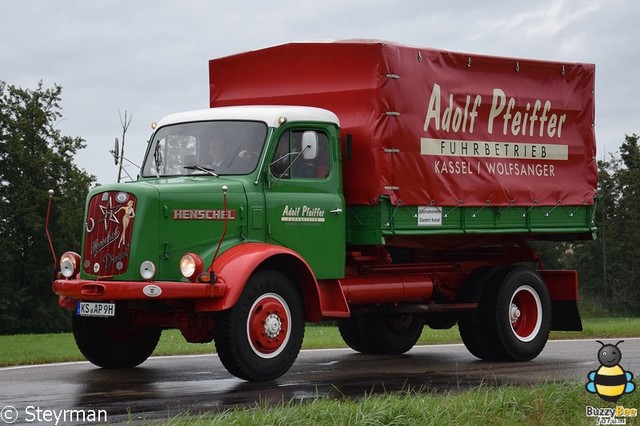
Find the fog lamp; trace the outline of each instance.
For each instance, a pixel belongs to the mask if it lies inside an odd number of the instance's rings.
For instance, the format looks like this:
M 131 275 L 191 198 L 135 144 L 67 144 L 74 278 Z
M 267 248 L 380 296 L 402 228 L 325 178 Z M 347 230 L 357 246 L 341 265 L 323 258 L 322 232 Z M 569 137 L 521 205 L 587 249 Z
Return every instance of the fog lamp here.
M 79 254 L 69 251 L 62 254 L 60 261 L 60 270 L 62 275 L 67 278 L 70 278 L 77 275 L 79 272 L 80 258 Z
M 146 280 L 150 280 L 154 278 L 156 272 L 156 268 L 154 263 L 150 261 L 147 260 L 142 263 L 140 267 L 140 273 L 142 277 Z

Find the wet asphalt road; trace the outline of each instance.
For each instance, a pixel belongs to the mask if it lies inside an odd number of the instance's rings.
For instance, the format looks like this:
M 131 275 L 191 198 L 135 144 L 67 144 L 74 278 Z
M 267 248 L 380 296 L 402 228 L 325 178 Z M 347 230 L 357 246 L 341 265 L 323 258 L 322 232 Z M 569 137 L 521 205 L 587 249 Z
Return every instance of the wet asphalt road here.
M 277 381 L 264 383 L 249 383 L 235 378 L 225 371 L 216 355 L 165 357 L 150 358 L 138 368 L 127 370 L 105 370 L 84 362 L 0 369 L 0 426 L 8 417 L 17 416 L 16 424 L 33 424 L 39 408 L 43 417 L 46 410 L 59 411 L 66 410 L 106 410 L 110 423 L 146 419 L 167 419 L 185 411 L 196 413 L 264 402 L 299 401 L 323 396 L 336 397 L 360 397 L 368 393 L 401 391 L 409 389 L 427 391 L 453 391 L 483 385 L 498 386 L 502 384 L 531 384 L 543 381 L 576 381 L 583 387 L 588 372 L 598 368 L 597 352 L 600 346 L 594 339 L 577 341 L 550 341 L 539 357 L 528 363 L 490 363 L 477 360 L 461 345 L 418 346 L 403 356 L 362 355 L 347 349 L 303 351 L 290 371 Z M 620 346 L 622 353 L 621 366 L 635 375 L 640 375 L 640 338 L 627 338 Z M 617 343 L 612 338 L 606 343 Z

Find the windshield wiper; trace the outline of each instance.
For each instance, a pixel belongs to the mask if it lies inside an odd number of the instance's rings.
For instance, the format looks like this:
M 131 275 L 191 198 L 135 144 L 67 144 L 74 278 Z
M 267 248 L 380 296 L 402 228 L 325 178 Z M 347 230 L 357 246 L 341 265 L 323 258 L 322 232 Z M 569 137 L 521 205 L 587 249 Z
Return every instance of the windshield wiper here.
M 186 169 L 191 170 L 198 170 L 211 175 L 217 178 L 220 176 L 216 173 L 215 173 L 214 169 L 198 165 L 193 165 L 189 166 L 185 166 L 182 168 Z

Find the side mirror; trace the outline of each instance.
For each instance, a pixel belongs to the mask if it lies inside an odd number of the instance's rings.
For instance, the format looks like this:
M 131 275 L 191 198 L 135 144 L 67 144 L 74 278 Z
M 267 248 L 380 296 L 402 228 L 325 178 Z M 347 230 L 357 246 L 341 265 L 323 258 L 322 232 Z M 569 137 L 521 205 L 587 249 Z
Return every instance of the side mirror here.
M 302 136 L 302 146 L 303 158 L 306 160 L 312 160 L 316 158 L 318 153 L 318 134 L 314 131 L 305 131 Z
M 159 171 L 161 167 L 162 163 L 162 155 L 160 141 L 156 141 L 156 146 L 154 150 L 154 160 L 156 168 L 156 171 Z

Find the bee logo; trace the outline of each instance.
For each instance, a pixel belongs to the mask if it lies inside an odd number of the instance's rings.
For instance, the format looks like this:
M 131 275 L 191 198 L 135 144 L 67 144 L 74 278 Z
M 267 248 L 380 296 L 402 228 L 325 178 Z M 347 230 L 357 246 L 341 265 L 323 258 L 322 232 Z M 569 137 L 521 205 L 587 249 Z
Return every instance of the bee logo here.
M 633 377 L 632 373 L 624 370 L 619 364 L 622 358 L 622 354 L 618 345 L 624 341 L 620 341 L 614 345 L 610 344 L 605 344 L 600 341 L 595 341 L 603 346 L 598 350 L 598 360 L 601 365 L 598 369 L 588 373 L 588 381 L 585 388 L 588 392 L 597 394 L 603 400 L 616 403 L 622 395 L 632 393 L 635 389 L 635 385 L 632 381 Z

